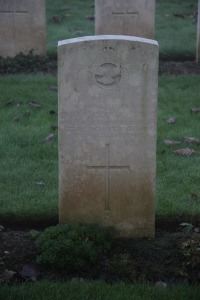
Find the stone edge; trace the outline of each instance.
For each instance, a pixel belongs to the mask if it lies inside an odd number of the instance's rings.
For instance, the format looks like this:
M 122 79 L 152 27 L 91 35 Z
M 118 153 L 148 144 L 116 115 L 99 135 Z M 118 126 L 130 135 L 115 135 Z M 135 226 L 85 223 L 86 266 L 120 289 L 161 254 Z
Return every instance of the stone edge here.
M 143 38 L 139 37 L 132 36 L 118 35 L 96 35 L 92 36 L 86 36 L 75 38 L 58 41 L 58 47 L 69 44 L 92 41 L 103 40 L 111 40 L 126 41 L 137 42 L 155 45 L 155 46 L 159 46 L 158 42 L 156 40 Z

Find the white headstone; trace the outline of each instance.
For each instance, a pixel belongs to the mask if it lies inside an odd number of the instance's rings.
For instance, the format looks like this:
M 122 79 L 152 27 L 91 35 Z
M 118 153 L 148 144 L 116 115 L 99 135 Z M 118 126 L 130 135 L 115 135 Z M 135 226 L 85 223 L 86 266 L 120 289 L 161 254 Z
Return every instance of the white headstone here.
M 60 41 L 58 45 L 59 105 L 59 191 L 60 195 L 59 212 L 60 223 L 71 222 L 98 223 L 104 226 L 110 225 L 116 228 L 120 236 L 154 236 L 154 205 L 156 161 L 156 117 L 157 93 L 158 45 L 156 41 L 138 38 L 137 37 L 118 36 L 99 36 L 85 37 Z
M 200 0 L 198 0 L 198 13 L 197 28 L 197 42 L 196 57 L 196 61 L 199 62 L 200 60 Z
M 27 54 L 31 51 L 33 51 L 33 54 L 42 55 L 46 54 L 45 23 L 45 0 L 0 0 L 0 56 L 5 57 L 13 57 L 20 53 Z
M 114 34 L 134 36 L 149 38 L 151 39 L 154 38 L 155 16 L 155 0 L 95 0 L 95 33 L 98 35 L 108 34 L 110 35 Z

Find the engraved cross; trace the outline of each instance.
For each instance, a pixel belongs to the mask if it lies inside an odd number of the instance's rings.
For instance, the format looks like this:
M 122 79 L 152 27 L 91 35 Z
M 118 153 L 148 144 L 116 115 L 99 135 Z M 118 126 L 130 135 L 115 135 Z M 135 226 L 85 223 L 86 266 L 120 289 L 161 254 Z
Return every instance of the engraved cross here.
M 124 2 L 124 9 L 121 11 L 112 12 L 112 16 L 113 15 L 116 17 L 122 17 L 123 19 L 123 33 L 126 33 L 127 29 L 126 31 L 127 24 L 128 22 L 127 17 L 134 17 L 138 15 L 139 13 L 139 11 L 136 11 L 130 10 L 127 8 L 127 4 L 128 3 Z
M 105 169 L 105 211 L 110 211 L 109 200 L 109 187 L 110 175 L 109 177 L 110 170 L 122 169 L 126 169 L 129 170 L 129 166 L 128 165 L 124 165 L 118 166 L 110 165 L 110 145 L 108 144 L 106 144 L 105 151 L 105 164 L 103 165 L 87 165 L 86 168 L 89 169 Z
M 15 19 L 17 18 L 17 14 L 19 14 L 21 19 L 21 15 L 25 15 L 28 14 L 28 10 L 25 8 L 23 8 L 23 4 L 21 4 L 21 8 L 16 4 L 20 3 L 15 1 L 17 0 L 14 0 L 10 3 L 6 3 L 6 5 L 5 6 L 1 8 L 0 12 L 2 13 L 0 14 L 10 15 L 12 14 L 13 16 L 10 22 L 12 22 L 13 30 L 12 29 L 13 40 L 17 40 L 18 36 L 16 23 L 19 22 Z
M 21 14 L 25 13 L 28 13 L 28 10 L 26 9 L 21 9 L 17 8 L 17 6 L 15 0 L 13 0 L 13 8 L 7 7 L 9 8 L 3 8 L 1 9 L 1 13 L 9 13 L 7 14 L 14 13 L 23 13 Z

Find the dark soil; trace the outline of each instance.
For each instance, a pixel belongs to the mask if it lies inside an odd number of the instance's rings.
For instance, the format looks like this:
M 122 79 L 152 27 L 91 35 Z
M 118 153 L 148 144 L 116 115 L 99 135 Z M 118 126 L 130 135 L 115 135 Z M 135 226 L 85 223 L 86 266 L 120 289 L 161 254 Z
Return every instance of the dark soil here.
M 182 62 L 170 61 L 160 61 L 159 66 L 159 74 L 162 75 L 177 75 L 196 74 L 200 75 L 200 63 L 196 63 L 195 61 L 186 61 Z
M 198 283 L 199 275 L 191 268 L 188 274 L 183 275 L 185 258 L 181 249 L 182 246 L 191 241 L 193 241 L 200 246 L 200 233 L 185 233 L 180 229 L 175 228 L 173 232 L 169 232 L 157 229 L 155 239 L 118 239 L 114 240 L 111 251 L 100 258 L 98 262 L 94 265 L 89 265 L 84 271 L 71 273 L 64 272 L 60 272 L 43 267 L 45 266 L 37 266 L 36 261 L 37 251 L 35 244 L 35 240 L 29 234 L 30 230 L 16 230 L 5 228 L 0 234 L 0 282 L 4 277 L 5 270 L 9 270 L 17 272 L 21 271 L 24 265 L 36 266 L 39 271 L 40 275 L 37 280 L 42 278 L 45 279 L 65 281 L 66 280 L 95 280 L 100 279 L 110 283 L 121 281 L 126 282 L 147 282 L 154 283 L 158 281 L 162 281 L 168 284 L 174 284 L 187 283 L 194 280 Z
M 57 74 L 57 59 L 56 55 L 52 56 L 34 56 L 30 51 L 29 55 L 18 54 L 15 58 L 9 58 L 3 59 L 5 58 L 0 57 L 0 75 L 12 74 L 21 73 L 39 73 L 37 72 L 45 73 L 49 73 L 55 75 Z M 196 63 L 194 58 L 192 58 L 186 62 L 183 57 L 179 57 L 179 61 L 173 61 L 173 57 L 166 61 L 167 60 L 160 59 L 159 64 L 159 74 L 171 75 L 194 74 L 200 74 L 200 63 Z

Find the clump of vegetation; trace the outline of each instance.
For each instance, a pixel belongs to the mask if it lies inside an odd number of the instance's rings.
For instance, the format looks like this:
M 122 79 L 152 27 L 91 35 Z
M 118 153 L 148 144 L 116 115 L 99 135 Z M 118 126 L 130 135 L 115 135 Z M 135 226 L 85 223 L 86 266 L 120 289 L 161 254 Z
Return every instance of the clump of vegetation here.
M 180 272 L 182 276 L 185 276 L 188 280 L 188 281 L 193 283 L 196 282 L 200 282 L 200 240 L 189 239 L 182 243 L 180 249 L 181 253 L 183 256 L 183 260 L 182 267 Z
M 34 55 L 32 51 L 30 51 L 27 55 L 20 53 L 13 58 L 9 57 L 6 58 L 0 57 L 0 74 L 3 75 L 7 74 L 26 73 L 49 72 L 53 72 L 55 73 L 57 69 L 57 59 L 56 55 L 54 56 L 44 56 Z
M 39 237 L 36 241 L 37 246 L 40 253 L 37 258 L 37 262 L 43 264 L 47 265 L 56 269 L 60 269 L 68 271 L 77 271 L 82 269 L 88 266 L 92 263 L 95 263 L 100 256 L 110 249 L 112 241 L 114 237 L 114 231 L 112 227 L 107 228 L 103 228 L 96 224 L 84 225 L 76 223 L 72 224 L 69 224 L 53 226 L 46 229 Z

